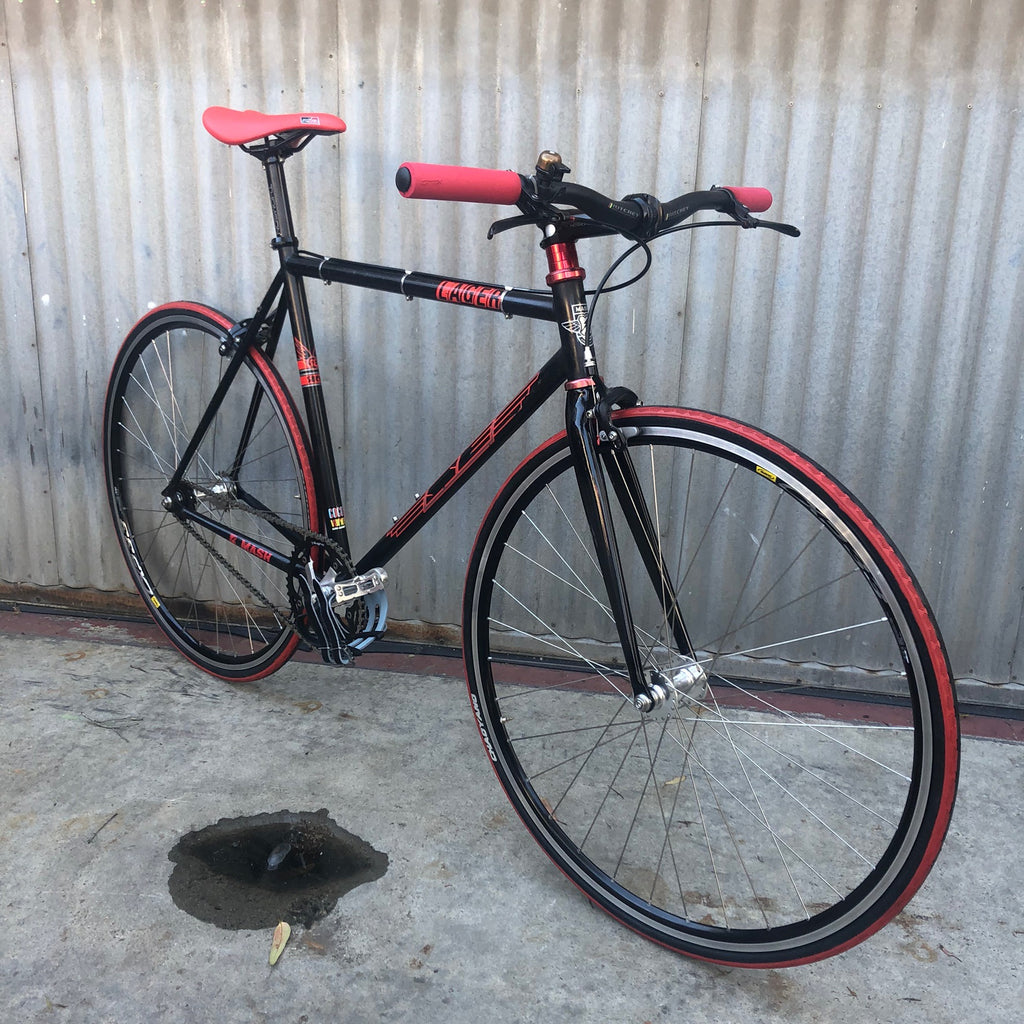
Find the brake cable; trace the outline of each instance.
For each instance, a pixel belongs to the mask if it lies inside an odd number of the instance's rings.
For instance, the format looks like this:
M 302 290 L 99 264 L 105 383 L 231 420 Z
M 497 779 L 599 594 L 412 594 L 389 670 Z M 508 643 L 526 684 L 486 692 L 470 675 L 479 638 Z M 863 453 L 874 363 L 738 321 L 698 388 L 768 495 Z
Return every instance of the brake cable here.
M 734 220 L 721 220 L 679 224 L 658 233 L 650 239 L 637 241 L 616 258 L 602 277 L 594 291 L 585 293 L 593 296 L 588 309 L 587 324 L 587 344 L 592 344 L 592 327 L 596 305 L 602 294 L 608 294 L 631 286 L 643 278 L 649 271 L 654 262 L 649 243 L 665 235 L 702 227 L 721 226 L 742 226 Z M 605 287 L 607 281 L 625 260 L 641 249 L 645 252 L 646 258 L 644 267 L 629 280 L 610 287 Z

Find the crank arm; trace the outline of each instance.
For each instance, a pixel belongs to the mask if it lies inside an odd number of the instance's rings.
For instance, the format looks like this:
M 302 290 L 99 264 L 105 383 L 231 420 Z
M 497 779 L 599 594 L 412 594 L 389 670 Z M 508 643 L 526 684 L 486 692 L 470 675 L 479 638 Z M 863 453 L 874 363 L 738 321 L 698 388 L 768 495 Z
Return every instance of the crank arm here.
M 329 664 L 340 665 L 350 665 L 353 660 L 353 654 L 350 650 L 339 620 L 334 613 L 329 600 L 310 562 L 303 569 L 296 577 L 306 596 L 306 605 L 315 621 L 320 639 L 319 651 L 324 661 Z

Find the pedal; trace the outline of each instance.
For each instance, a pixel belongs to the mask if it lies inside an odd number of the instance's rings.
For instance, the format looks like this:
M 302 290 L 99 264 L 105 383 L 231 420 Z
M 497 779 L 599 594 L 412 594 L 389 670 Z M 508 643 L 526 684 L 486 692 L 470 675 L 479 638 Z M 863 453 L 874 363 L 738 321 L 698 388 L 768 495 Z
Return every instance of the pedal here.
M 328 583 L 326 579 L 322 581 L 325 591 L 331 594 L 330 603 L 335 614 L 343 624 L 348 642 L 349 652 L 353 657 L 362 652 L 386 631 L 388 603 L 385 585 L 389 577 L 383 569 L 377 568 L 365 574 L 340 581 L 335 577 Z
M 355 600 L 383 590 L 387 582 L 388 578 L 386 571 L 381 568 L 375 568 L 366 573 L 341 582 L 335 581 L 333 585 L 335 602 L 340 605 L 346 605 Z

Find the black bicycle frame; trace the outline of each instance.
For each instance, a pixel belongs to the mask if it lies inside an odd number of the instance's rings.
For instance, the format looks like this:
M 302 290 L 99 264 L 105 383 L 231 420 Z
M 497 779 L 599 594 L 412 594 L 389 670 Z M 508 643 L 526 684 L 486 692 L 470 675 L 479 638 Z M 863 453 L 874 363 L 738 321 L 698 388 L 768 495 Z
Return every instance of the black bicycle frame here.
M 595 412 L 606 392 L 589 344 L 586 297 L 572 234 L 549 224 L 542 246 L 548 258 L 550 294 L 326 257 L 297 250 L 280 153 L 264 157 L 276 233 L 273 243 L 282 267 L 252 319 L 239 327 L 229 366 L 164 495 L 176 495 L 189 462 L 242 362 L 253 346 L 263 344 L 272 356 L 283 324 L 283 307 L 289 316 L 312 450 L 315 491 L 331 540 L 350 551 L 314 337 L 303 280 L 307 278 L 345 284 L 402 295 L 557 323 L 561 345 L 540 370 L 373 546 L 354 563 L 357 574 L 387 564 L 562 385 L 566 391 L 566 428 L 587 520 L 635 696 L 640 701 L 650 696 L 636 639 L 611 516 L 611 504 L 599 459 L 603 456 L 614 488 L 682 654 L 692 655 L 667 569 L 657 551 L 657 537 L 624 446 L 600 441 Z M 293 557 L 255 542 L 198 513 L 178 496 L 175 512 L 274 566 L 289 572 Z M 236 462 L 249 441 L 243 432 Z M 257 392 L 248 419 L 254 420 Z

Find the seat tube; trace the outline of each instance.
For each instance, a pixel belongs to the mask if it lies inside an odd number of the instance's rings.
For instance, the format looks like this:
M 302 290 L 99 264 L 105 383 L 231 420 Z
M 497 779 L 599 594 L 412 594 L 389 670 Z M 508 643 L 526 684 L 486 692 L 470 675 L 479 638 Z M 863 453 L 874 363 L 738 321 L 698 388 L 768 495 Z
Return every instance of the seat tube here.
M 322 383 L 303 278 L 288 271 L 285 261 L 298 250 L 289 203 L 282 158 L 273 155 L 265 161 L 265 165 L 276 234 L 272 246 L 278 253 L 284 276 L 284 286 L 300 383 L 309 432 L 316 479 L 317 500 L 322 502 L 327 534 L 349 554 L 350 550 Z
M 587 305 L 583 285 L 585 271 L 579 265 L 574 243 L 547 239 L 545 245 L 549 269 L 546 282 L 552 289 L 555 309 L 559 312 L 559 331 L 567 366 L 566 429 L 575 472 L 588 525 L 622 650 L 634 700 L 639 707 L 649 705 L 650 691 L 644 676 L 642 658 L 638 646 L 611 513 L 611 506 L 602 465 L 598 457 L 595 410 L 601 385 L 595 354 L 591 348 L 587 319 Z

